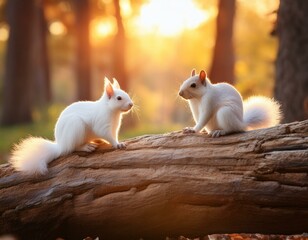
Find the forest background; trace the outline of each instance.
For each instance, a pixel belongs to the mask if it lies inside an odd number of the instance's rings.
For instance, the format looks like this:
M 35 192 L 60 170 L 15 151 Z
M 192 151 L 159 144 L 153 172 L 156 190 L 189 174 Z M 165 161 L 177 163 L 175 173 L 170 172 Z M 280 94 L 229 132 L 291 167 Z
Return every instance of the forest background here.
M 0 135 L 0 162 L 6 162 L 12 145 L 22 138 L 32 135 L 53 139 L 53 128 L 59 114 L 68 104 L 80 100 L 96 100 L 102 94 L 104 77 L 117 78 L 123 88 L 134 98 L 136 109 L 125 118 L 119 138 L 124 139 L 144 134 L 161 133 L 180 129 L 192 124 L 192 118 L 187 104 L 178 97 L 178 88 L 194 68 L 198 71 L 205 69 L 213 82 L 227 81 L 235 85 L 244 98 L 254 95 L 274 96 L 275 76 L 275 63 L 279 40 L 275 37 L 278 0 L 256 0 L 250 1 L 236 0 L 193 0 L 57 0 L 5 1 L 0 0 L 0 115 L 1 120 Z

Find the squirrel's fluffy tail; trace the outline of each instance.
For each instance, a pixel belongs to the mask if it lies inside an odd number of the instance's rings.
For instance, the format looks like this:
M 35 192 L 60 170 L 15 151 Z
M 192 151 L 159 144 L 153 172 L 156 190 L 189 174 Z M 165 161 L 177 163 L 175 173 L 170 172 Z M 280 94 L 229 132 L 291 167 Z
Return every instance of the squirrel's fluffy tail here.
M 254 96 L 256 97 L 251 97 L 244 101 L 244 123 L 245 123 L 248 130 L 261 128 L 265 128 L 277 125 L 280 122 L 281 118 L 280 104 L 274 100 L 266 97 L 260 96 Z
M 60 156 L 60 149 L 56 143 L 42 138 L 34 137 L 29 137 L 29 138 L 22 140 L 19 144 L 15 145 L 11 156 L 10 161 L 16 170 L 24 172 L 31 174 L 42 174 L 47 172 L 47 166 L 49 162 Z

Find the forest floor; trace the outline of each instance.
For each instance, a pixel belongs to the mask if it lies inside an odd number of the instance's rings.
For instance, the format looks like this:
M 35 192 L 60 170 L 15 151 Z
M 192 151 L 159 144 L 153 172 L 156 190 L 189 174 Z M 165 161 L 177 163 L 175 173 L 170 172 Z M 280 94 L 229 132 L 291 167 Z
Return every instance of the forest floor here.
M 166 238 L 166 240 L 307 240 L 308 238 L 308 233 L 302 233 L 304 234 L 294 235 L 274 235 L 254 234 L 213 234 L 202 237 L 194 238 L 192 239 L 184 237 L 174 238 Z
M 295 235 L 282 235 L 274 234 L 270 235 L 258 234 L 246 234 L 240 233 L 242 234 L 213 234 L 202 237 L 191 238 L 187 238 L 182 236 L 175 238 L 166 237 L 165 240 L 308 240 L 308 233 L 306 233 Z M 82 240 L 99 240 L 99 237 L 95 238 L 87 237 Z M 66 239 L 59 238 L 55 240 L 64 240 Z M 142 238 L 138 240 L 143 240 Z

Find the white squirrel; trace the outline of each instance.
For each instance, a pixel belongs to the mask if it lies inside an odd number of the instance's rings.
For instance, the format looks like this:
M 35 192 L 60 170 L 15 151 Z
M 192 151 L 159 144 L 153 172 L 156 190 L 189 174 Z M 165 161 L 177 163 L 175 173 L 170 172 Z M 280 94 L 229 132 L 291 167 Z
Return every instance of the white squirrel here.
M 133 103 L 128 94 L 121 89 L 117 80 L 113 79 L 113 84 L 105 77 L 104 93 L 100 99 L 96 101 L 82 101 L 73 103 L 64 109 L 60 115 L 55 126 L 54 135 L 55 133 L 55 141 L 52 141 L 38 137 L 30 137 L 23 140 L 19 144 L 14 147 L 10 161 L 16 170 L 32 174 L 43 174 L 47 172 L 47 164 L 60 156 L 66 155 L 74 151 L 79 151 L 92 152 L 99 146 L 93 140 L 101 138 L 109 142 L 115 148 L 121 149 L 126 147 L 125 143 L 118 142 L 118 133 L 121 123 L 122 114 L 127 112 L 133 107 Z
M 268 127 L 276 125 L 280 122 L 281 117 L 280 106 L 277 102 L 269 98 L 261 96 L 251 97 L 243 102 L 242 97 L 238 91 L 234 87 L 227 83 L 212 84 L 208 78 L 206 73 L 203 69 L 197 76 L 195 73 L 195 69 L 192 69 L 191 77 L 184 81 L 180 88 L 179 95 L 188 101 L 196 125 L 193 127 L 188 127 L 184 129 L 184 133 L 190 133 L 199 132 L 205 128 L 209 135 L 213 137 L 217 137 L 236 132 L 242 132 L 242 131 Z

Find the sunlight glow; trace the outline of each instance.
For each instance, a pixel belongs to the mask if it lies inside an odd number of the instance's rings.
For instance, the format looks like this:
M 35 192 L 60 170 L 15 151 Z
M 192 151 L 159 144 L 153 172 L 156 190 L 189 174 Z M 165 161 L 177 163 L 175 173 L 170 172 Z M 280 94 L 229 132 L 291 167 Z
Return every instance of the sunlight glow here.
M 239 0 L 240 4 L 242 4 L 249 9 L 253 10 L 255 12 L 261 16 L 265 16 L 278 9 L 279 4 L 279 0 L 269 0 L 257 1 L 253 1 Z
M 204 22 L 208 20 L 211 16 L 210 12 L 198 8 L 194 2 L 190 0 L 150 0 L 149 2 L 141 7 L 140 15 L 137 19 L 137 25 L 141 32 L 142 33 L 149 33 L 154 32 L 166 36 L 172 36 L 177 35 L 187 29 L 192 29 L 196 28 Z
M 3 24 L 3 25 L 0 26 L 0 41 L 3 41 L 4 42 L 8 40 L 9 34 L 9 30 L 8 26 Z
M 65 26 L 62 22 L 58 21 L 54 21 L 56 22 L 52 22 L 49 27 L 49 30 L 52 35 L 61 36 L 65 35 L 67 32 L 67 30 Z
M 120 3 L 121 13 L 123 17 L 127 17 L 131 15 L 132 13 L 132 9 L 131 5 L 130 0 L 120 0 Z
M 91 21 L 91 41 L 94 43 L 105 38 L 109 36 L 112 36 L 116 34 L 117 30 L 116 22 L 115 18 L 110 16 L 111 17 L 106 17 L 102 18 L 100 17 L 95 19 Z

